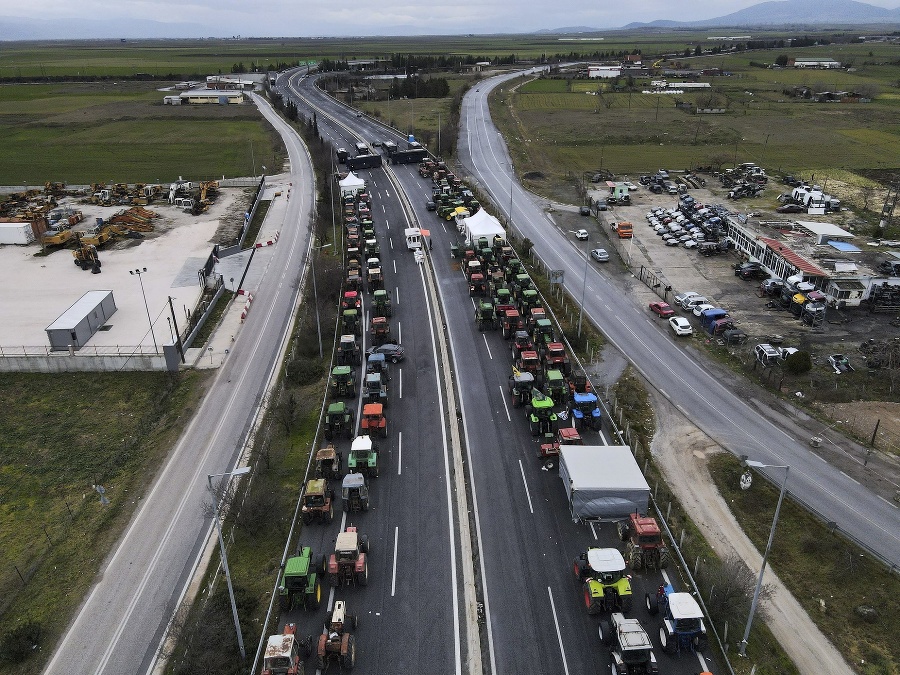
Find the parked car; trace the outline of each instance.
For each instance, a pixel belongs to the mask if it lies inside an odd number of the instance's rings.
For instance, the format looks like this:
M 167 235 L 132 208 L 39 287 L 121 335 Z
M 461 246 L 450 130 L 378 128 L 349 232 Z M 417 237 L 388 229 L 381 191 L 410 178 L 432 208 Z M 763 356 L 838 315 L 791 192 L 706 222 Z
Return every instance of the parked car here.
M 692 336 L 693 330 L 688 320 L 683 317 L 673 317 L 669 319 L 669 324 L 674 333 L 678 336 Z
M 600 262 L 608 262 L 610 259 L 609 253 L 604 249 L 599 248 L 591 250 L 591 256 L 595 261 Z
M 626 181 L 622 184 L 630 190 L 637 190 L 638 186 L 631 182 L 627 181 Z
M 675 315 L 674 309 L 666 302 L 658 301 L 660 302 L 653 302 L 649 303 L 649 309 L 660 317 L 665 318 L 671 317 Z
M 587 231 L 588 230 L 580 229 L 575 232 L 575 236 L 577 240 L 586 240 L 590 237 Z
M 702 312 L 708 309 L 714 309 L 715 307 L 714 305 L 707 303 L 701 303 L 693 307 L 692 312 L 695 316 L 699 318 L 701 316 Z
M 596 204 L 596 209 L 599 211 L 607 211 L 608 209 L 607 205 L 601 202 Z
M 426 201 L 426 210 L 431 211 L 435 211 L 436 209 L 436 205 L 434 201 Z
M 700 304 L 704 304 L 709 302 L 707 298 L 703 296 L 693 296 L 682 303 L 682 308 L 686 311 L 692 311 L 695 306 Z
M 688 249 L 698 248 L 698 243 L 697 241 L 693 239 L 689 239 L 688 241 L 684 242 L 683 247 L 683 248 Z
M 674 298 L 674 303 L 681 306 L 684 301 L 692 297 L 699 296 L 701 295 L 696 292 L 692 291 L 688 291 L 683 293 L 675 295 Z
M 581 216 L 590 216 L 591 212 L 590 207 L 586 206 L 581 206 L 579 210 Z
M 666 235 L 672 237 L 665 241 L 665 245 L 671 247 L 676 247 L 682 244 L 679 238 L 674 235 Z
M 798 204 L 785 204 L 776 208 L 776 212 L 784 214 L 787 213 L 803 213 L 806 209 L 802 206 Z

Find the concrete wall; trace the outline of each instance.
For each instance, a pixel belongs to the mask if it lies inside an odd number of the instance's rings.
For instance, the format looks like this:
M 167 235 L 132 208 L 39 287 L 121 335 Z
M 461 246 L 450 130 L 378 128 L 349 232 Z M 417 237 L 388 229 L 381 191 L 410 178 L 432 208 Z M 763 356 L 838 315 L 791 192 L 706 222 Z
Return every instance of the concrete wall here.
M 56 355 L 15 356 L 0 358 L 0 372 L 24 372 L 47 373 L 78 372 L 153 371 L 164 371 L 168 369 L 166 356 L 162 355 L 146 355 L 124 356 L 115 355 L 101 356 L 85 356 L 62 354 Z

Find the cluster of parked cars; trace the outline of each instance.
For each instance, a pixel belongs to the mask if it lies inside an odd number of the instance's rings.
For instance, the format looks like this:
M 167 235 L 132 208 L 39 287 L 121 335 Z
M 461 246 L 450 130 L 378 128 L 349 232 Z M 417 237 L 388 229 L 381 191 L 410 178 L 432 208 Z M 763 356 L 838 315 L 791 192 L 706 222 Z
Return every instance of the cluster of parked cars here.
M 714 255 L 728 249 L 728 241 L 725 237 L 727 209 L 719 205 L 705 205 L 698 202 L 691 196 L 686 194 L 681 196 L 677 207 L 668 209 L 656 208 L 646 214 L 647 222 L 668 246 L 680 246 L 691 249 L 696 249 L 703 255 Z
M 674 296 L 673 303 L 680 308 L 698 318 L 703 328 L 711 334 L 717 334 L 734 327 L 726 311 L 711 303 L 708 298 L 694 291 L 688 291 Z M 693 334 L 693 327 L 687 318 L 676 315 L 675 309 L 668 303 L 663 301 L 658 301 L 649 303 L 649 309 L 659 317 L 668 319 L 669 326 L 676 336 L 689 336 Z
M 700 228 L 692 224 L 685 215 L 674 209 L 656 208 L 646 214 L 647 222 L 663 240 L 667 246 L 682 246 L 689 249 L 697 247 L 699 243 L 705 241 L 705 235 Z

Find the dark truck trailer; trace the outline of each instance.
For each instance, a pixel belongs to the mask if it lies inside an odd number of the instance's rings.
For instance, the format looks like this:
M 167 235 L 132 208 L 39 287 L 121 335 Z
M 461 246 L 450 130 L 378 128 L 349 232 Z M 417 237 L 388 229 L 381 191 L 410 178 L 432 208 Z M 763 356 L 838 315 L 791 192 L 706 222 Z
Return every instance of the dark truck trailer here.
M 397 152 L 398 148 L 397 144 L 391 141 L 385 141 L 382 145 L 386 154 L 390 156 Z
M 346 163 L 349 170 L 354 170 L 372 168 L 378 168 L 382 166 L 382 156 L 374 154 L 366 154 L 348 158 Z
M 390 155 L 391 163 L 396 164 L 403 164 L 418 163 L 428 158 L 428 151 L 424 148 L 403 151 L 396 151 Z

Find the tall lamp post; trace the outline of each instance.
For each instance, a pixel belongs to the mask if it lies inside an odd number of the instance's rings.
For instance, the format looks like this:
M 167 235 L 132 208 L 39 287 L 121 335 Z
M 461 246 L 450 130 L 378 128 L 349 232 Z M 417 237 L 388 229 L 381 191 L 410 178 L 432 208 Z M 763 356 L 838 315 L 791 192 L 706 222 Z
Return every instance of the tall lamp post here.
M 312 254 L 310 260 L 314 291 L 314 298 L 316 318 L 318 342 L 319 347 L 320 359 L 323 359 L 323 348 L 320 323 L 317 290 L 315 267 L 315 259 L 317 251 L 330 247 L 333 244 L 327 244 L 318 247 L 314 247 L 310 250 Z
M 155 339 L 155 335 L 153 329 L 153 323 L 150 314 L 144 287 L 142 280 L 142 274 L 147 273 L 147 268 L 145 267 L 140 269 L 131 270 L 128 272 L 132 275 L 137 275 L 139 279 L 146 311 L 151 334 L 154 346 L 155 352 L 157 355 L 159 352 L 158 347 Z
M 773 542 L 781 507 L 785 493 L 790 467 L 782 465 L 768 465 L 757 461 L 746 459 L 742 464 L 758 469 L 784 469 L 785 472 L 768 540 L 754 593 L 744 634 L 739 646 L 739 656 L 744 657 L 753 620 L 757 606 L 768 558 Z M 746 490 L 750 485 L 749 471 L 741 481 L 741 487 Z
M 250 467 L 241 467 L 233 471 L 216 474 L 208 474 L 208 482 L 210 491 L 214 504 L 214 511 L 213 515 L 217 531 L 223 566 L 230 598 L 238 645 L 242 662 L 244 661 L 246 656 L 244 644 L 240 626 L 230 573 L 227 560 L 227 555 L 222 532 L 221 525 L 219 518 L 219 508 L 212 482 L 212 478 L 227 476 L 231 477 L 243 475 L 251 471 Z
M 585 251 L 585 263 L 583 273 L 583 281 L 579 316 L 577 332 L 577 335 L 580 339 L 582 325 L 583 313 L 585 301 L 586 283 L 586 279 L 588 268 L 588 261 L 590 256 L 589 249 L 590 243 L 588 240 L 587 244 L 588 248 Z
M 508 213 L 508 217 L 510 230 L 512 230 L 513 199 L 513 193 L 515 173 L 514 166 L 512 162 L 509 163 L 510 173 L 510 186 L 509 190 L 510 196 L 510 203 Z

